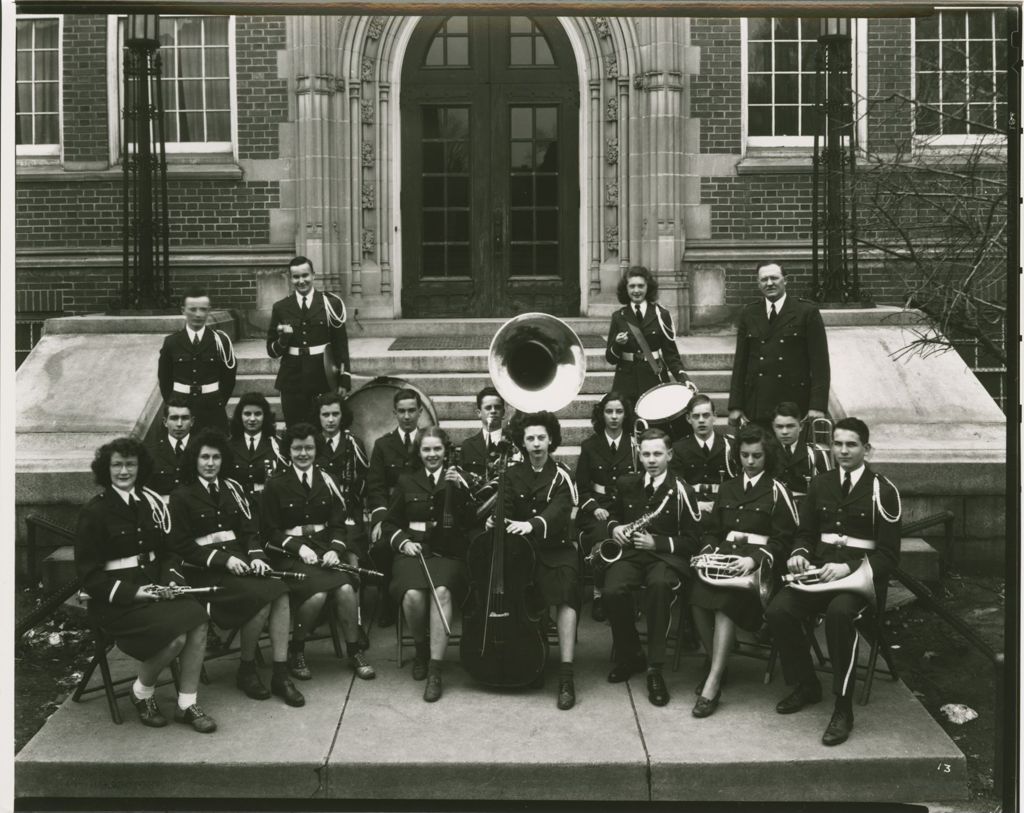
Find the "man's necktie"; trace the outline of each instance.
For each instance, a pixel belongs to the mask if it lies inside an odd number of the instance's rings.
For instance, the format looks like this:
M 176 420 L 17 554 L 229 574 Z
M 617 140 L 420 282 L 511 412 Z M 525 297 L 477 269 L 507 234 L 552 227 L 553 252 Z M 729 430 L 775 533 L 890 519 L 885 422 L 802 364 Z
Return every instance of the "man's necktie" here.
M 404 433 L 404 442 L 405 450 L 407 454 L 411 454 L 412 446 L 411 433 L 406 432 L 408 433 Z
M 302 475 L 302 483 L 304 490 L 308 493 L 311 489 L 309 481 L 309 474 L 304 472 Z
M 255 454 L 255 441 L 253 436 L 249 436 L 248 441 L 248 446 L 250 454 Z
M 195 349 L 199 347 L 199 337 L 197 333 L 193 335 L 192 345 L 194 349 Z
M 769 311 L 768 320 L 770 324 L 773 323 L 777 315 L 774 303 L 771 303 Z
M 307 317 L 309 312 L 309 308 L 306 296 L 302 296 L 301 311 L 303 318 Z
M 211 482 L 209 486 L 209 493 L 211 497 L 216 502 L 218 498 L 218 490 L 217 486 L 215 482 Z
M 180 458 L 184 450 L 183 444 L 182 440 L 178 439 L 175 449 L 175 456 Z
M 844 478 L 842 486 L 842 494 L 844 498 L 849 496 L 850 491 L 852 487 L 851 475 L 849 471 L 844 473 Z
M 653 497 L 655 492 L 653 479 L 646 484 L 645 489 L 648 498 Z
M 752 483 L 749 479 L 745 483 L 745 487 L 744 489 L 746 493 L 750 492 L 752 488 Z
M 329 450 L 332 455 L 336 452 L 337 448 L 337 438 L 335 437 L 328 441 Z
M 616 453 L 617 449 L 617 443 L 616 441 L 612 441 L 610 445 L 610 449 L 612 454 L 614 455 Z
M 642 323 L 643 319 L 641 308 L 639 304 L 634 306 L 635 313 L 638 323 Z
M 129 492 L 128 499 L 128 505 L 130 509 L 135 510 L 137 507 L 138 502 L 133 494 Z

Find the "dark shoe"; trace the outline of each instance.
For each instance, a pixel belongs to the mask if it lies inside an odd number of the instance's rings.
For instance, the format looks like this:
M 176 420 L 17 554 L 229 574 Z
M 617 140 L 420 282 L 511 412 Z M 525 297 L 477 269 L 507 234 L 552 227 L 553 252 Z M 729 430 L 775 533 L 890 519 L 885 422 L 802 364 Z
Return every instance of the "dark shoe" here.
M 606 619 L 606 614 L 603 605 L 602 597 L 595 597 L 593 600 L 591 610 L 591 616 L 594 621 L 600 623 L 604 622 Z
M 818 682 L 809 685 L 799 684 L 791 694 L 779 701 L 776 707 L 776 711 L 781 714 L 789 714 L 797 712 L 808 705 L 820 702 L 822 698 L 821 687 Z
M 853 727 L 853 716 L 851 712 L 844 709 L 836 708 L 834 711 L 822 737 L 822 743 L 827 746 L 832 746 L 840 744 L 847 740 Z
M 695 689 L 694 694 L 699 696 L 702 692 L 705 683 L 709 674 L 709 668 L 705 668 L 702 679 Z M 723 671 L 720 682 L 719 689 L 724 688 L 727 684 L 728 673 L 727 668 Z
M 244 692 L 249 697 L 256 700 L 264 700 L 270 697 L 271 693 L 262 682 L 257 671 L 254 668 L 250 670 L 239 670 L 236 676 L 236 686 Z
M 289 673 L 295 678 L 299 680 L 307 680 L 311 679 L 312 675 L 305 661 L 304 652 L 289 652 L 287 661 Z
M 362 652 L 358 652 L 348 658 L 348 662 L 360 679 L 367 680 L 375 678 L 376 674 L 374 669 L 368 662 Z
M 643 655 L 637 654 L 632 658 L 616 664 L 609 673 L 607 678 L 608 682 L 612 683 L 625 682 L 632 674 L 640 673 L 646 670 L 646 661 Z
M 655 671 L 647 673 L 647 686 L 649 701 L 656 706 L 664 706 L 668 704 L 670 697 L 663 675 L 660 671 Z
M 297 690 L 292 682 L 287 678 L 283 678 L 279 680 L 272 680 L 271 685 L 271 690 L 272 694 L 282 698 L 287 705 L 294 707 L 302 707 L 305 703 L 304 696 Z
M 395 625 L 397 618 L 396 613 L 396 609 L 389 601 L 385 600 L 383 603 L 380 613 L 378 624 L 381 628 L 385 628 Z
M 168 720 L 163 715 L 160 710 L 155 697 L 140 699 L 135 696 L 133 692 L 129 696 L 137 712 L 141 723 L 146 726 L 151 727 L 163 727 L 168 724 Z
M 557 700 L 557 707 L 561 710 L 570 710 L 575 704 L 575 692 L 573 678 L 560 678 Z
M 360 627 L 358 633 L 357 643 L 361 651 L 367 651 L 370 647 L 370 641 L 366 630 Z
M 420 658 L 414 658 L 412 669 L 412 678 L 417 681 L 423 680 L 427 677 L 428 671 L 428 661 Z
M 193 704 L 186 709 L 175 708 L 174 717 L 176 721 L 189 725 L 198 733 L 211 733 L 217 730 L 217 725 L 214 719 L 203 711 L 197 704 Z
M 692 715 L 697 718 L 704 718 L 709 716 L 714 713 L 719 704 L 721 693 L 720 689 L 713 698 L 709 699 L 702 696 L 699 696 L 692 710 Z
M 442 694 L 442 681 L 440 672 L 431 672 L 426 677 L 426 683 L 423 695 L 423 699 L 427 702 L 435 702 L 441 698 Z

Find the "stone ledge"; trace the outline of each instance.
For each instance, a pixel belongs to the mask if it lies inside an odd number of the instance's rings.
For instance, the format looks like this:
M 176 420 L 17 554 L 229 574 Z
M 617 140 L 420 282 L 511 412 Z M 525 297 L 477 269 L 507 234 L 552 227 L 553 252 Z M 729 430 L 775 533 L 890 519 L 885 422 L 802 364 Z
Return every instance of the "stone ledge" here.
M 182 314 L 155 315 L 135 315 L 125 313 L 116 315 L 96 314 L 48 319 L 44 323 L 43 336 L 68 335 L 116 334 L 168 334 L 181 329 L 184 325 Z M 225 310 L 216 310 L 211 312 L 208 325 L 224 330 L 234 339 L 235 333 L 235 322 L 230 312 Z

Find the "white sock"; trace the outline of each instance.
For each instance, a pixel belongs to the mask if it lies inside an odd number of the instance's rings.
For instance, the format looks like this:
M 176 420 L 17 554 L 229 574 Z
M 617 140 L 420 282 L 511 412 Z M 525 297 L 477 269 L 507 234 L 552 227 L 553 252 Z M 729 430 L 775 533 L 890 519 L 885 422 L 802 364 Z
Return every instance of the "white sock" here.
M 137 677 L 132 686 L 132 691 L 134 696 L 139 699 L 147 699 L 153 697 L 155 692 L 155 686 L 147 686 Z
M 197 702 L 197 693 L 187 693 L 179 692 L 178 697 L 178 708 L 184 711 Z

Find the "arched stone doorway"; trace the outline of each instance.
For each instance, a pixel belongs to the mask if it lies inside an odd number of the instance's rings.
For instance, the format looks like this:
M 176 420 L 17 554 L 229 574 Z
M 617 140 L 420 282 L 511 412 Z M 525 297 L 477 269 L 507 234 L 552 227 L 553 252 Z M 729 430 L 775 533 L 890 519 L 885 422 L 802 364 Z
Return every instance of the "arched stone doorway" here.
M 423 17 L 410 38 L 404 58 L 401 85 L 402 314 L 409 317 L 492 316 L 539 310 L 558 315 L 577 315 L 580 305 L 579 204 L 579 79 L 574 54 L 566 34 L 555 19 L 471 16 Z

